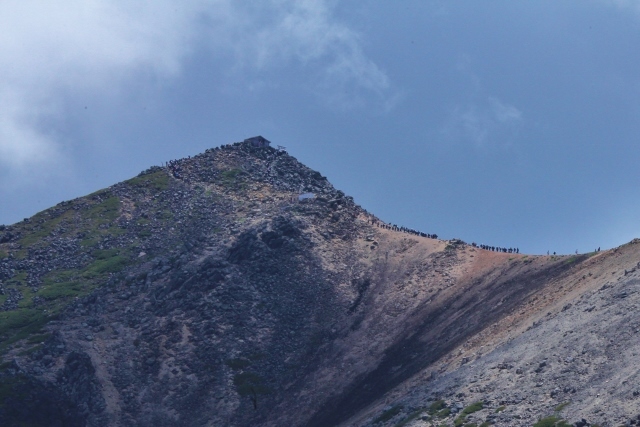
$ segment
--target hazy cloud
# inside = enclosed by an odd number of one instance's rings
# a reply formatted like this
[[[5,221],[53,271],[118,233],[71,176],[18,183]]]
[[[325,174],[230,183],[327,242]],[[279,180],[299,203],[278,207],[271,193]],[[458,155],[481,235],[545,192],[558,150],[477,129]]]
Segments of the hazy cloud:
[[[640,12],[640,0],[602,0],[607,3],[612,4],[621,8],[630,8],[638,12]]]
[[[0,167],[19,170],[59,160],[62,153],[59,137],[45,130],[42,123],[58,118],[62,113],[60,99],[66,93],[88,91],[95,93],[109,92],[141,69],[150,69],[160,76],[174,76],[180,71],[180,59],[187,51],[190,35],[189,25],[199,10],[195,4],[182,6],[176,11],[169,1],[143,2],[88,1],[68,0],[64,4],[41,1],[24,1],[6,0],[0,6],[0,26],[3,30],[3,36],[0,40]]]
[[[231,55],[233,59],[227,66],[258,71],[292,64],[314,70],[317,93],[330,98],[333,92],[342,93],[345,87],[383,97],[389,86],[388,77],[364,54],[359,36],[346,25],[336,22],[331,8],[326,1],[273,0],[265,2],[234,2],[230,0],[185,0],[177,3],[173,1],[73,0],[57,3],[41,0],[5,0],[0,5],[0,26],[4,35],[0,40],[0,168],[19,170],[63,156],[60,138],[44,129],[41,122],[63,115],[60,99],[69,93],[87,93],[92,95],[117,92],[117,88],[131,81],[142,72],[166,79],[179,77],[184,59],[198,47],[207,46],[213,55]]]
[[[506,104],[502,102],[499,99],[491,97],[493,98],[489,98],[489,102],[493,111],[493,115],[498,122],[503,123],[516,122],[521,120],[522,116],[522,112],[512,105]]]
[[[482,103],[459,105],[452,108],[447,122],[444,127],[442,133],[450,140],[466,140],[480,146],[490,143],[497,143],[504,144],[509,142],[515,130],[522,121],[522,112],[517,108],[494,97],[489,97]]]
[[[310,79],[306,85],[318,95],[332,104],[348,108],[358,98],[355,94],[364,92],[376,96],[385,103],[394,98],[394,94],[389,93],[390,83],[386,74],[363,53],[361,37],[346,25],[335,20],[328,2],[315,0],[281,0],[226,9],[232,18],[223,23],[216,21],[213,38],[224,45],[217,43],[214,47],[231,49],[237,66],[258,71],[288,67],[294,62],[304,68]]]

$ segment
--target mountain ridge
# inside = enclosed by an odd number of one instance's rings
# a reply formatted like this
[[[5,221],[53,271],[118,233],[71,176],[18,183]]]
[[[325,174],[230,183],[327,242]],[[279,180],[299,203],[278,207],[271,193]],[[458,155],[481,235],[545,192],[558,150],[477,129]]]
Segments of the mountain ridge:
[[[84,197],[65,202],[0,231],[0,421],[5,425],[213,425],[255,426],[402,425],[412,426],[482,424],[529,426],[545,416],[610,425],[634,420],[637,401],[633,384],[638,372],[629,361],[585,342],[600,333],[625,345],[631,353],[637,348],[627,327],[609,328],[605,321],[572,344],[586,352],[574,355],[558,336],[564,328],[608,315],[620,324],[635,325],[638,240],[609,251],[572,256],[538,256],[485,250],[456,239],[445,241],[387,227],[321,176],[283,151],[243,143],[227,145],[144,171],[139,176]],[[629,375],[619,394],[594,406],[590,387],[579,387],[581,380],[599,382],[594,361],[600,366],[618,367]],[[504,397],[517,383],[522,400]],[[568,355],[545,360],[540,349]],[[540,341],[539,349],[530,348],[528,336]],[[624,396],[624,411],[613,405]],[[475,402],[483,402],[471,412],[464,410]]]

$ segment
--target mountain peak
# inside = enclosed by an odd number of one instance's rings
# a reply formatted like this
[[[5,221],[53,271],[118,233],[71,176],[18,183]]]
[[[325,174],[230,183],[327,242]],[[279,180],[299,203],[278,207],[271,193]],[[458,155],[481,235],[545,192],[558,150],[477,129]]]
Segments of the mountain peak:
[[[149,169],[128,180],[81,198],[67,201],[0,230],[0,417],[1,425],[226,425],[249,426],[409,425],[485,423],[508,426],[530,426],[543,417],[594,422],[629,421],[637,394],[633,381],[623,380],[616,371],[635,379],[639,372],[626,354],[636,351],[635,335],[639,247],[635,241],[614,250],[574,256],[536,256],[487,250],[457,240],[443,241],[423,233],[384,224],[330,184],[324,177],[261,139],[249,139]]]

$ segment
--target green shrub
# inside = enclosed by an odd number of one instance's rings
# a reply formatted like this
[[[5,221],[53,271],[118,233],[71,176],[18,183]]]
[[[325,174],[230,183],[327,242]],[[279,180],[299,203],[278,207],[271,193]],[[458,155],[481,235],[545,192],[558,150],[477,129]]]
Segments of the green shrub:
[[[457,427],[463,426],[464,423],[468,415],[481,410],[484,406],[484,402],[478,401],[464,408],[454,422],[454,426]]]
[[[46,333],[44,334],[38,334],[30,336],[27,341],[30,344],[38,344],[47,340],[51,335],[50,333]]]
[[[396,405],[385,411],[378,417],[374,420],[374,423],[384,422],[389,420],[402,411],[403,407],[402,405]]]
[[[461,414],[467,415],[481,410],[482,408],[483,410],[484,402],[480,401],[478,401],[464,408]]]
[[[103,219],[109,221],[113,221],[118,217],[120,202],[119,198],[116,196],[111,196],[103,201],[91,207],[91,208],[88,212],[88,217],[92,219]]]
[[[37,296],[38,296],[46,300],[55,300],[61,298],[73,297],[77,296],[82,293],[85,289],[84,285],[78,282],[62,282],[48,285],[42,288],[37,292]]]
[[[48,317],[38,310],[26,308],[0,313],[0,353],[4,350],[11,344],[15,342],[26,338],[35,333],[39,333],[48,320]]]
[[[125,182],[132,186],[139,187],[148,188],[152,190],[161,191],[167,189],[169,185],[169,177],[165,171],[159,171],[154,173],[144,175],[133,178],[126,181]]]
[[[425,410],[424,408],[421,408],[413,412],[406,418],[398,423],[397,423],[395,427],[402,427],[406,425],[412,421],[418,418]]]
[[[432,415],[436,414],[439,411],[443,409],[447,406],[444,400],[437,400],[431,404],[428,410],[429,414]]]
[[[544,418],[535,423],[533,427],[570,427],[572,426],[556,416],[550,416],[545,418]]]
[[[111,249],[101,250],[97,250],[93,251],[92,255],[97,259],[99,260],[103,260],[111,258],[118,255],[119,250],[117,248],[113,248]]]
[[[153,233],[149,230],[144,229],[146,230],[141,230],[138,234],[139,237],[142,238],[147,238],[151,236],[152,234]]]
[[[572,402],[565,402],[560,404],[555,407],[555,412],[559,412],[563,410],[566,406],[567,406]]]
[[[444,418],[448,417],[451,413],[451,409],[447,407],[439,411],[434,415],[439,418]]]
[[[227,187],[230,187],[241,182],[241,178],[243,174],[241,169],[236,168],[234,169],[226,170],[221,173],[221,184]]]
[[[86,268],[83,273],[83,276],[90,278],[95,277],[104,273],[118,272],[122,269],[128,264],[128,260],[124,256],[118,255],[113,257],[105,259],[99,259],[95,261]]]

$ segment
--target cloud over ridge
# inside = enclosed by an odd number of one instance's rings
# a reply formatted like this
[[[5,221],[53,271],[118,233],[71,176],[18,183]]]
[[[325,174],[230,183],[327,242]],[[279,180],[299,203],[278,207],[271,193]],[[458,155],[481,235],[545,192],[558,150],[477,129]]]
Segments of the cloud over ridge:
[[[44,164],[63,155],[58,136],[46,131],[40,124],[44,120],[54,120],[64,113],[60,100],[69,94],[82,93],[97,95],[107,93],[133,79],[141,72],[149,73],[161,79],[179,79],[184,60],[201,45],[208,47],[212,55],[231,55],[234,62],[228,66],[250,69],[256,72],[276,66],[310,67],[317,71],[319,93],[338,92],[346,85],[378,95],[383,94],[389,87],[388,77],[364,54],[358,34],[335,19],[330,3],[319,0],[273,0],[256,4],[235,2],[228,0],[186,0],[178,3],[169,1],[69,0],[62,4],[38,0],[31,1],[7,0],[0,5],[0,26],[4,29],[0,42],[0,167],[18,172],[31,166]]]

